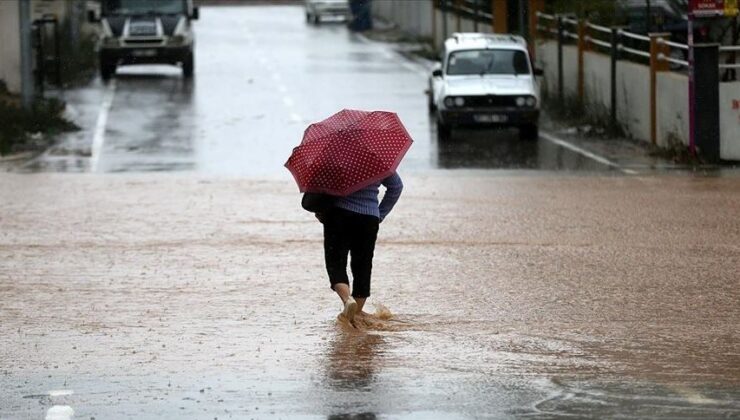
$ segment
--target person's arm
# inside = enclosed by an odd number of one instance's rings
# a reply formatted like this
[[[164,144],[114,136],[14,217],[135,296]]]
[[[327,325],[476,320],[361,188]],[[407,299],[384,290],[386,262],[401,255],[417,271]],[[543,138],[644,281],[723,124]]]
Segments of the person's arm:
[[[380,216],[381,221],[388,215],[395,205],[399,198],[403,189],[403,184],[400,176],[396,172],[382,181],[382,184],[386,189],[384,196],[379,206]]]

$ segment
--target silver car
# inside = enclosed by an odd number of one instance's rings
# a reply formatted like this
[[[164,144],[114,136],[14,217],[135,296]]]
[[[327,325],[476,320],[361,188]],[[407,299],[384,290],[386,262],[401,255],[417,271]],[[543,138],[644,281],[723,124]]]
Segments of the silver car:
[[[319,24],[322,18],[327,16],[348,18],[350,13],[349,3],[348,0],[305,0],[306,20],[314,23]]]

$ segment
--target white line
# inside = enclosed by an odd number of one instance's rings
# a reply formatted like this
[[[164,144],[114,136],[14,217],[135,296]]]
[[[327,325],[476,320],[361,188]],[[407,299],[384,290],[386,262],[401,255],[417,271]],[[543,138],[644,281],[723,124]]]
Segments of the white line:
[[[90,172],[97,172],[100,157],[105,139],[105,134],[108,116],[115,96],[116,83],[115,78],[109,82],[103,99],[96,123],[91,149],[90,168]]]
[[[636,171],[629,169],[622,168],[620,165],[605,158],[588,151],[548,133],[540,132],[540,137],[546,140],[582,155],[602,164],[619,170],[626,174],[633,175],[639,174]]]
[[[290,121],[293,122],[302,122],[303,120],[303,119],[299,114],[295,113],[291,113],[290,116]]]
[[[277,87],[278,91],[282,93],[286,93],[288,90],[286,86],[282,84],[279,84]]]
[[[284,96],[282,99],[285,105],[292,108],[294,105],[294,101],[291,97],[287,96]]]

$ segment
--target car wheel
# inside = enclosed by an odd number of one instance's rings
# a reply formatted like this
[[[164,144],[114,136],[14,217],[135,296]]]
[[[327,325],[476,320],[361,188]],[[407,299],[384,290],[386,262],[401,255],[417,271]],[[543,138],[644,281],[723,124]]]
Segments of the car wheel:
[[[537,140],[539,136],[539,130],[537,124],[531,124],[529,125],[522,126],[518,129],[520,129],[520,138],[524,140]]]
[[[315,14],[314,16],[313,14],[313,20],[314,24],[320,24],[321,20],[321,16],[319,14]]]
[[[436,111],[436,105],[434,102],[434,97],[432,89],[431,85],[427,92],[428,106],[428,111],[431,113],[435,111]]]
[[[106,81],[110,80],[116,71],[116,63],[109,60],[104,59],[100,58],[100,73],[102,81]]]
[[[439,140],[442,141],[446,141],[450,138],[452,133],[452,129],[451,126],[443,123],[438,120],[437,123],[437,135]]]
[[[311,14],[307,12],[306,15],[306,21],[307,23],[311,23],[311,22],[313,18]]]
[[[191,52],[184,60],[182,65],[184,78],[189,79],[193,77],[194,75],[194,54]]]

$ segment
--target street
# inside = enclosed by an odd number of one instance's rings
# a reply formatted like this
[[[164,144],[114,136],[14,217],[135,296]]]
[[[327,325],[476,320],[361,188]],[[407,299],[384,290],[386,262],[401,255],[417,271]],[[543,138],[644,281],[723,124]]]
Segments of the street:
[[[460,130],[451,141],[440,145],[426,105],[427,71],[423,63],[406,59],[389,46],[349,33],[343,24],[308,25],[299,6],[204,7],[197,25],[196,78],[187,83],[178,68],[163,66],[123,67],[114,80],[67,93],[81,131],[67,135],[48,151],[0,176],[0,419],[43,418],[326,418],[331,419],[606,418],[730,418],[740,416],[740,179],[736,170],[687,171],[619,144],[595,149],[546,131],[537,141],[520,141],[516,130]],[[337,319],[341,303],[330,290],[324,267],[321,224],[300,207],[300,194],[284,164],[307,125],[343,108],[382,109],[397,111],[415,142],[399,169],[406,187],[397,207],[380,226],[367,319],[356,329]]]
[[[386,109],[397,112],[416,142],[403,163],[403,170],[422,171],[438,168],[477,168],[615,171],[619,169],[547,140],[520,142],[516,129],[498,130],[461,130],[450,144],[438,144],[433,118],[425,110],[429,71],[420,63],[408,61],[389,46],[368,41],[362,36],[349,33],[342,22],[329,22],[319,27],[303,23],[303,8],[290,6],[243,8],[206,8],[197,24],[196,77],[194,81],[183,80],[180,69],[169,66],[127,66],[119,69],[117,78],[106,87],[98,81],[89,88],[67,94],[83,131],[69,135],[47,153],[23,166],[20,171],[109,172],[182,170],[215,175],[252,176],[290,179],[282,165],[309,123],[321,120],[343,108]],[[656,162],[629,152],[611,159],[625,168],[643,168],[655,166]]]

